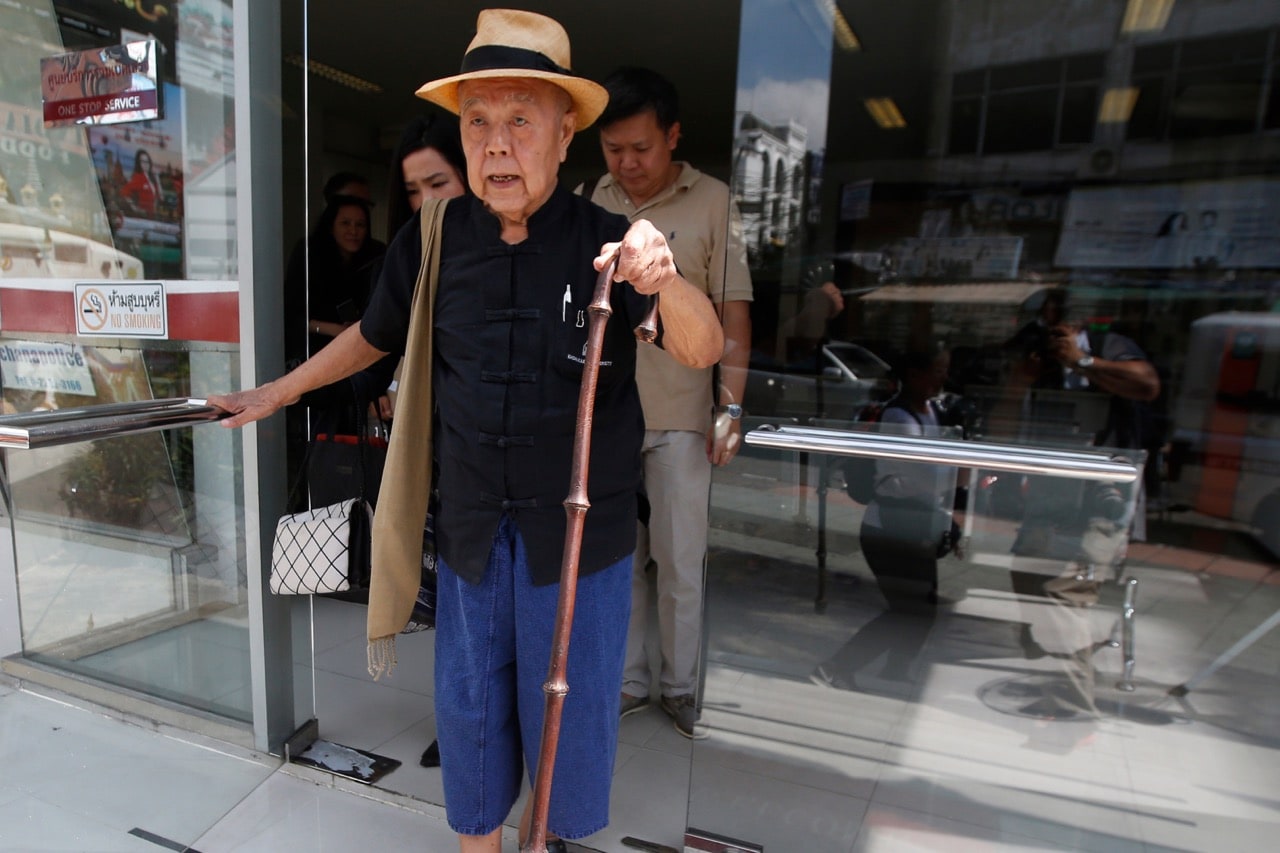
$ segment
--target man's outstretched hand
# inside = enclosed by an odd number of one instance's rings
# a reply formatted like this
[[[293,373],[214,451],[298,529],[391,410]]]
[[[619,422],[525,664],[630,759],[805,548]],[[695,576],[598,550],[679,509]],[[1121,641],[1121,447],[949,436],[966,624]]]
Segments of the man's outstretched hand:
[[[230,413],[230,416],[220,421],[221,425],[228,428],[236,428],[270,416],[284,406],[295,401],[281,399],[272,383],[266,384],[249,390],[223,395],[210,395],[207,399],[208,403]]]

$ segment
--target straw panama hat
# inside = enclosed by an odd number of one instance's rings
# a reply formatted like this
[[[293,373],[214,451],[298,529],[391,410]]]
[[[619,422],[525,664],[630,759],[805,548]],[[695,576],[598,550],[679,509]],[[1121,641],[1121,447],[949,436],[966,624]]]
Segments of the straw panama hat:
[[[527,11],[504,9],[490,9],[479,12],[476,34],[464,56],[459,74],[426,83],[416,91],[417,96],[441,106],[455,114],[459,114],[458,85],[463,80],[507,78],[533,78],[547,80],[570,94],[577,116],[576,131],[590,127],[608,103],[608,93],[601,85],[573,74],[570,69],[570,45],[567,33],[558,22],[548,17]]]

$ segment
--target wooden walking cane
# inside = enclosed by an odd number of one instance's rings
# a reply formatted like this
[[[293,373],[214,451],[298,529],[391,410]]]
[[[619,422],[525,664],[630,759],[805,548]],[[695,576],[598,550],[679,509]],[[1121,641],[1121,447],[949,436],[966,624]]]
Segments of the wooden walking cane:
[[[539,754],[532,796],[532,811],[529,835],[520,853],[546,853],[547,818],[564,700],[569,688],[566,680],[567,660],[575,604],[580,552],[585,518],[589,505],[587,486],[593,413],[604,331],[611,313],[610,290],[619,259],[616,253],[599,274],[591,303],[588,308],[590,319],[586,354],[576,420],[569,493],[564,502],[567,519],[556,619],[553,635],[548,677],[543,686],[546,702]],[[636,337],[646,343],[654,343],[657,335],[658,297],[651,298],[648,314],[635,330]]]

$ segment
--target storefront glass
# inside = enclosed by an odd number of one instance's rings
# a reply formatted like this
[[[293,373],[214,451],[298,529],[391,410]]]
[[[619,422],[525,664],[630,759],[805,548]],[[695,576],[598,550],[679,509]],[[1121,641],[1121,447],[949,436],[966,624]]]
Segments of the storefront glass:
[[[1280,477],[1276,470],[1277,320],[1280,12],[1267,2],[794,2],[743,0],[733,179],[754,275],[752,370],[744,403],[757,436],[713,484],[703,731],[693,750],[689,823],[704,835],[782,851],[953,847],[956,835],[980,843],[1095,849],[1222,849],[1264,844],[1278,824],[1265,793],[1277,783],[1275,752]],[[953,519],[922,532],[905,509],[904,485],[936,484],[946,470],[957,485],[927,506]],[[847,448],[893,421],[910,437],[871,473]],[[1100,460],[1129,468],[1131,477],[1066,470]],[[936,405],[911,402],[933,379]],[[1024,453],[1037,461],[1024,471],[1005,464]],[[972,457],[994,444],[996,468]],[[910,455],[933,444],[927,464]]]
[[[230,388],[240,373],[232,6],[221,0],[185,0],[181,3],[17,0],[0,7],[0,320],[4,413],[77,408],[96,404],[203,395]],[[203,426],[6,454],[6,507],[13,530],[24,657],[234,720],[251,719],[241,438],[233,433]]]

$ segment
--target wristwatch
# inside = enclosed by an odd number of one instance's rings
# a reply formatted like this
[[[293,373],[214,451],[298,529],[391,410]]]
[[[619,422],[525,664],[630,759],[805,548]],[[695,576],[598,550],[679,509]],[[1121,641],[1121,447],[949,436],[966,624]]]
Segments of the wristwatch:
[[[731,403],[717,408],[717,411],[726,414],[732,420],[736,420],[740,419],[743,413],[743,409],[741,405],[736,403]]]
[[[1075,367],[1082,371],[1090,369],[1094,364],[1095,360],[1092,355],[1087,354],[1079,358],[1075,363]]]

